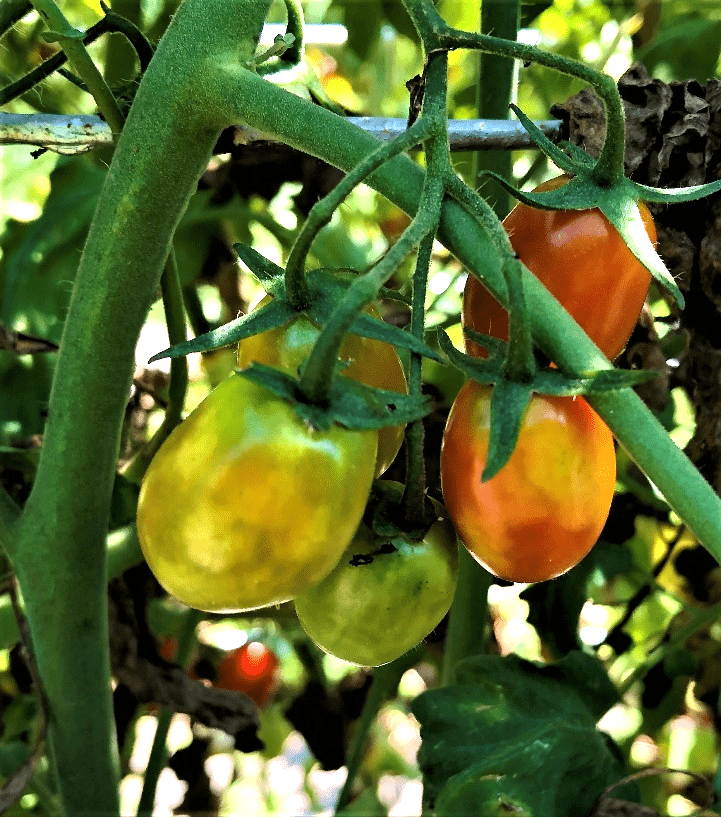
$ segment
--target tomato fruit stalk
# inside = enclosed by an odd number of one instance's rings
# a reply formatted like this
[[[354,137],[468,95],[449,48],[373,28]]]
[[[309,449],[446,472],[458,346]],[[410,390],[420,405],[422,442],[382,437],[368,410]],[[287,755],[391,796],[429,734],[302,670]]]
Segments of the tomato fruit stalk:
[[[304,315],[300,314],[284,326],[255,335],[241,341],[238,346],[237,364],[239,369],[245,369],[255,362],[261,363],[295,373],[302,362],[308,358],[320,333],[320,328]],[[381,341],[348,334],[344,339],[339,352],[339,359],[348,363],[341,371],[344,375],[364,384],[381,389],[407,394],[408,388],[402,364],[394,347]],[[404,425],[383,428],[379,430],[375,475],[379,476],[388,468],[397,455],[403,440]],[[370,305],[365,311],[376,318],[381,318],[376,306]],[[271,296],[265,295],[253,309],[260,309],[270,301]]]
[[[630,251],[617,231],[600,210],[546,210],[518,203],[503,222],[513,248],[523,263],[552,293],[609,359],[613,360],[622,350],[635,327],[651,282],[651,275]],[[462,314],[463,326],[508,341],[508,313],[475,277],[469,276],[465,287]],[[656,230],[648,208],[640,201],[639,206],[643,222],[650,239],[656,243]],[[536,187],[534,193],[555,189],[568,182],[568,177],[562,176]],[[466,337],[466,349],[469,354],[486,358],[486,349]]]
[[[146,560],[164,589],[188,605],[209,612],[249,610],[288,600],[310,585],[323,579],[335,566],[360,523],[373,478],[378,436],[375,430],[351,431],[335,425],[323,433],[309,428],[283,399],[236,373],[222,383],[172,432],[151,462],[141,486],[137,518],[138,535]]]
[[[444,509],[435,503],[441,516],[431,527],[421,541],[413,541],[400,537],[385,538],[376,536],[368,527],[362,525],[337,566],[326,579],[297,596],[294,601],[299,620],[309,637],[326,652],[351,663],[362,666],[378,666],[394,660],[415,646],[436,627],[450,608],[455,590],[457,575],[457,537]]]
[[[449,415],[441,449],[441,475],[444,500],[461,541],[476,560],[493,575],[513,582],[538,582],[557,577],[576,565],[593,547],[607,518],[615,486],[615,453],[612,433],[583,398],[534,395],[526,410],[517,444],[507,464],[486,483],[481,478],[489,448],[491,388],[469,379],[460,390]]]

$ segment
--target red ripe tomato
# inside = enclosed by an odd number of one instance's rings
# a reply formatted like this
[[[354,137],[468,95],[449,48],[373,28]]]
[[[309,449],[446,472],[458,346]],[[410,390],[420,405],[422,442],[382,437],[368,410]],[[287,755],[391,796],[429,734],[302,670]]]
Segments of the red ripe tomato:
[[[482,566],[500,578],[517,582],[537,582],[557,577],[578,563],[595,544],[608,515],[615,484],[615,451],[611,432],[583,398],[534,395],[525,413],[517,445],[507,464],[491,480],[481,482],[489,445],[491,387],[469,380],[460,390],[447,421],[441,452],[441,471],[443,494],[447,510],[465,547]]]
[[[265,705],[277,686],[278,658],[272,650],[260,642],[252,641],[229,653],[218,666],[218,674],[214,686],[223,689],[239,691],[251,698],[259,707]]]
[[[609,359],[613,360],[623,349],[638,319],[651,281],[651,275],[633,255],[616,230],[600,210],[562,211],[543,210],[518,203],[503,222],[515,251],[523,262],[562,304]],[[475,277],[469,275],[464,294],[462,320],[463,326],[504,340],[508,339],[508,313]],[[641,202],[638,207],[651,242],[656,242],[656,230],[648,208]],[[538,186],[534,192],[551,190],[566,184],[568,177],[562,176]],[[486,357],[483,347],[466,338],[466,349],[469,354]]]

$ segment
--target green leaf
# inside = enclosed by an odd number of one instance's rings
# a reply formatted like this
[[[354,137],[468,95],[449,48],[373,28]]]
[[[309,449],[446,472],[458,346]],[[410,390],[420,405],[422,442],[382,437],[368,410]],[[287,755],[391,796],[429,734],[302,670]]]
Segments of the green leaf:
[[[529,662],[514,655],[504,656],[481,655],[461,662],[456,670],[458,685],[426,692],[414,700],[410,708],[421,723],[422,745],[417,759],[424,775],[425,799],[440,814],[493,814],[492,805],[505,797],[514,798],[532,814],[587,817],[595,798],[609,785],[624,775],[608,738],[594,728],[598,718],[617,701],[617,694],[598,659],[580,652],[573,652],[552,666]]]

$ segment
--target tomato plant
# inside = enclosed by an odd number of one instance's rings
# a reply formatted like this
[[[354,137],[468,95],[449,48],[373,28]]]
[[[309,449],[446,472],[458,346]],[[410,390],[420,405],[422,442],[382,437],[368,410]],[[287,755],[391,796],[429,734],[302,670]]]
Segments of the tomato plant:
[[[166,440],[151,463],[141,487],[137,516],[138,536],[148,564],[166,590],[190,606],[209,611],[253,609],[289,599],[310,584],[320,581],[333,569],[359,524],[371,486],[377,443],[377,431],[350,431],[335,425],[327,432],[314,431],[301,421],[285,401],[240,375],[233,375],[217,387]]]
[[[494,575],[515,582],[537,582],[557,577],[578,563],[594,545],[607,518],[615,484],[615,454],[612,433],[583,398],[534,395],[525,413],[516,448],[505,466],[487,482],[481,480],[489,446],[491,388],[469,379],[460,390],[449,415],[441,449],[441,474],[444,500],[462,542],[477,561]]]
[[[257,334],[241,341],[238,346],[238,368],[243,369],[257,362],[295,372],[303,361],[309,356],[320,333],[320,328],[304,315],[300,314],[285,326]],[[343,342],[338,357],[349,364],[340,371],[345,375],[367,385],[386,390],[407,393],[407,383],[401,362],[395,350],[390,344],[348,333]],[[376,465],[376,476],[382,474],[390,465],[395,458],[403,441],[404,425],[384,427],[379,431]],[[377,308],[372,305],[365,310],[374,317],[381,318]],[[265,295],[254,308],[259,309],[270,301],[271,296]]]
[[[623,349],[638,319],[651,281],[651,275],[633,255],[608,219],[597,209],[579,210],[546,210],[518,203],[503,222],[513,247],[520,259],[553,294],[608,357],[613,360]],[[506,340],[508,336],[508,316],[506,311],[475,276],[469,275],[464,293],[462,319],[465,327]],[[646,204],[638,203],[648,236],[655,242],[657,232]],[[539,185],[534,192],[552,190],[566,183],[569,177],[561,176]],[[466,338],[466,348],[469,354],[485,357],[486,353],[482,346]]]
[[[450,607],[455,589],[457,573],[457,538],[444,509],[436,503],[439,518],[419,542],[403,537],[379,537],[365,525],[361,526],[336,567],[326,579],[297,596],[294,600],[298,617],[307,634],[325,651],[348,662],[365,666],[377,666],[390,662],[415,646],[439,623]]]
[[[217,675],[214,686],[224,689],[240,691],[249,697],[259,706],[265,705],[271,696],[277,683],[278,659],[273,650],[258,641],[252,641],[228,653],[218,666]]]

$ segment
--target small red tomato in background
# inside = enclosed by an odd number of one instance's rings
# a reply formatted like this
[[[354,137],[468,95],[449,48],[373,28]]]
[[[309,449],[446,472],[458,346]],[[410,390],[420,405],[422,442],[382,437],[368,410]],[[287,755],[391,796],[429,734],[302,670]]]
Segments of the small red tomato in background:
[[[515,582],[537,582],[557,577],[576,565],[592,548],[600,534],[609,511],[615,485],[616,470],[615,451],[611,432],[583,398],[534,395],[525,413],[516,448],[505,466],[490,481],[481,481],[489,447],[491,387],[468,380],[461,389],[448,417],[441,452],[441,473],[444,502],[464,546],[481,565],[496,576]]]
[[[229,653],[220,663],[217,670],[217,678],[213,684],[217,688],[240,691],[249,697],[259,706],[266,704],[275,690],[278,682],[278,660],[276,654],[270,648],[258,641],[252,641]]]
[[[609,359],[613,360],[624,348],[641,312],[652,276],[630,251],[614,227],[598,209],[561,211],[538,209],[519,202],[503,222],[513,248],[523,263],[547,287]],[[475,277],[469,275],[464,293],[462,317],[463,326],[504,340],[508,340],[508,316],[506,311]],[[656,243],[656,229],[648,208],[641,201],[638,207],[651,242]],[[540,192],[556,189],[569,181],[568,177],[562,176],[544,183],[533,191]],[[486,357],[483,347],[466,338],[466,349],[469,354]]]

